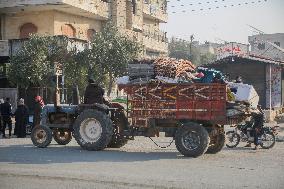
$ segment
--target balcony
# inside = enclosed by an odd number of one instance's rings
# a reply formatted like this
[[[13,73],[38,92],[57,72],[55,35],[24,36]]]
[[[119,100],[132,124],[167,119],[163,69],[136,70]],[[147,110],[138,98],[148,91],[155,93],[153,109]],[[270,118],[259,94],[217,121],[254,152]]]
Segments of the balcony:
[[[145,19],[146,18],[157,20],[162,23],[166,23],[168,19],[168,15],[166,11],[166,8],[161,8],[164,7],[157,4],[153,4],[147,3],[145,1],[143,11]]]
[[[87,41],[75,38],[68,38],[67,36],[67,40],[68,42],[67,47],[66,47],[68,51],[70,51],[74,49],[76,49],[77,52],[84,51],[82,50],[87,49],[91,47]],[[9,40],[9,56],[15,56],[21,49],[26,41],[30,40],[26,38],[27,39],[13,39]],[[59,40],[63,40],[64,38],[64,36],[60,36],[60,35],[58,36],[54,36],[54,38],[58,38]]]
[[[165,32],[159,31],[143,30],[143,43],[146,48],[146,50],[154,51],[155,52],[159,52],[165,54],[169,53],[168,52],[168,40]]]
[[[109,14],[110,8],[109,3],[105,2],[101,0],[83,0],[85,1],[77,0],[1,0],[0,7],[0,12],[13,13],[21,11],[37,11],[52,10],[56,10],[86,17],[95,18],[101,20],[106,20],[109,18]]]

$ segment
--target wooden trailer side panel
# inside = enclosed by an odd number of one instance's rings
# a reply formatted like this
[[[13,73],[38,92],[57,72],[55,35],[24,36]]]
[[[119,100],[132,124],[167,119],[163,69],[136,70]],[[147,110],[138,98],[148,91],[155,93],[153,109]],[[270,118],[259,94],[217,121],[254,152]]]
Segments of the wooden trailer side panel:
[[[136,126],[147,126],[147,120],[152,118],[155,119],[182,119],[195,120],[210,121],[214,123],[222,124],[226,124],[226,100],[227,92],[225,84],[202,84],[198,83],[180,84],[170,84],[161,83],[157,84],[150,84],[120,85],[119,87],[124,89],[128,95],[129,111],[128,115],[133,121]]]

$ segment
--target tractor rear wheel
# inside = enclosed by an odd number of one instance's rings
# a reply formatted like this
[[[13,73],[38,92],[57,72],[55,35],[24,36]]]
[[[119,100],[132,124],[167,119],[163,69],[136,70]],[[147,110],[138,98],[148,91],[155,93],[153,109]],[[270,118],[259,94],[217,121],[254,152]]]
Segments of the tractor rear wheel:
[[[103,150],[110,142],[113,132],[112,122],[108,115],[106,113],[96,110],[89,109],[91,110],[86,110],[81,113],[77,118],[73,126],[73,135],[78,144],[83,148],[87,150],[92,150],[96,151]]]
[[[72,136],[70,131],[69,130],[55,129],[53,131],[53,137],[56,142],[60,145],[66,145],[72,140]]]
[[[122,132],[127,129],[128,123],[128,122],[127,118],[123,112],[124,111],[119,111],[121,112],[116,112],[112,121],[113,121],[113,133],[112,138],[110,142],[107,147],[112,148],[119,148],[127,144],[128,140],[125,136],[122,135]]]
[[[210,138],[209,137],[207,130],[202,126],[198,124],[192,123],[187,123],[178,128],[178,129],[175,136],[175,144],[177,148],[178,151],[183,155],[189,157],[197,157],[203,155],[206,151],[209,145]]]
[[[34,127],[31,133],[31,139],[34,145],[40,148],[44,148],[48,146],[51,143],[52,139],[52,130],[48,127],[41,125],[37,125],[39,126]]]

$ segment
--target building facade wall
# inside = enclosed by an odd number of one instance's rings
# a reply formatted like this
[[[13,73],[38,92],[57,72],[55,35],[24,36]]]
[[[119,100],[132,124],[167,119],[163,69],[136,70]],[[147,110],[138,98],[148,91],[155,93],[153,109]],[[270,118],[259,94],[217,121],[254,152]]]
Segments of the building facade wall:
[[[101,9],[94,5],[100,5],[100,3],[108,7],[108,11],[109,17],[122,34],[142,44],[144,48],[144,52],[154,52],[157,56],[161,56],[167,55],[168,47],[166,36],[166,33],[160,31],[159,27],[161,20],[154,14],[146,14],[144,9],[148,7],[151,3],[155,4],[152,8],[154,12],[156,12],[161,9],[162,14],[167,14],[161,8],[163,4],[164,0],[153,1],[135,0],[137,1],[121,0],[117,0],[107,3],[100,0],[86,0],[82,1],[78,0],[62,0],[51,5],[50,3],[55,1],[42,0],[38,1],[31,0],[26,2],[25,7],[22,9],[16,6],[21,4],[21,0],[13,0],[15,7],[7,3],[0,3],[0,12],[2,7],[5,12],[5,7],[5,6],[9,5],[9,11],[7,10],[1,17],[2,32],[2,39],[18,39],[20,35],[20,29],[23,24],[27,23],[31,23],[36,26],[38,34],[45,35],[59,35],[66,34],[66,29],[74,28],[75,35],[69,35],[82,40],[89,40],[88,31],[101,31],[104,23],[106,22],[105,15],[101,15],[94,9]],[[87,4],[89,4],[91,10],[88,11]],[[68,25],[68,27],[63,27],[64,25]],[[16,13],[11,14],[11,11]]]
[[[88,39],[88,29],[92,29],[96,31],[100,31],[102,27],[102,21],[94,19],[84,17],[62,12],[56,11],[48,11],[42,12],[31,12],[23,14],[19,14],[7,15],[5,18],[5,26],[4,39],[15,39],[19,38],[20,34],[20,29],[23,24],[30,23],[34,24],[38,29],[37,33],[44,35],[63,35],[62,27],[66,24],[70,24],[75,30],[75,38],[86,40]]]
[[[259,55],[263,57],[267,57],[275,60],[279,60],[284,61],[284,53],[282,52],[278,49],[274,47],[269,43],[267,42],[270,42],[278,46],[283,49],[284,49],[284,33],[277,33],[275,34],[263,34],[251,36],[250,35],[248,39],[251,47],[251,53],[257,55]]]
[[[102,21],[94,19],[84,17],[70,14],[56,11],[54,11],[54,35],[61,35],[63,34],[62,27],[63,25],[68,24],[72,25],[74,27],[75,31],[75,38],[86,40],[88,39],[88,29],[92,29],[98,32],[101,30],[102,26]]]
[[[15,39],[19,38],[20,34],[20,30],[21,26],[27,23],[31,23],[35,25],[36,26],[38,30],[37,29],[38,34],[47,35],[54,35],[54,15],[53,11],[43,11],[39,12],[29,12],[25,13],[9,14],[5,15],[4,19],[3,38],[6,39]]]

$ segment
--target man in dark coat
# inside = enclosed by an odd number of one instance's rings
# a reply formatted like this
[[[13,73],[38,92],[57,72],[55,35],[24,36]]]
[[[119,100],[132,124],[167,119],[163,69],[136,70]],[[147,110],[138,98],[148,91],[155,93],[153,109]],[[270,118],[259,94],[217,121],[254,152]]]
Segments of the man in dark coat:
[[[104,100],[103,95],[104,97],[104,91],[99,85],[95,83],[93,79],[89,79],[88,81],[89,83],[87,87],[86,88],[84,96],[84,104],[91,104],[98,103],[103,104]]]
[[[3,125],[2,132],[3,138],[6,138],[5,132],[6,128],[6,125],[8,125],[9,131],[9,137],[11,137],[12,129],[12,119],[11,121],[12,115],[12,107],[10,103],[10,98],[6,98],[6,102],[2,104],[1,105],[1,112]]]
[[[19,102],[19,104],[16,110],[15,115],[15,122],[16,120],[15,127],[15,133],[17,136],[17,138],[25,138],[26,136],[26,126],[28,122],[28,118],[29,114],[28,113],[28,109],[26,105],[24,103],[24,99],[20,99]]]

